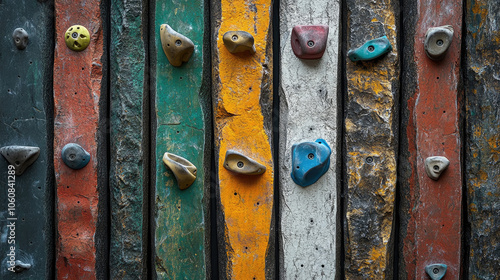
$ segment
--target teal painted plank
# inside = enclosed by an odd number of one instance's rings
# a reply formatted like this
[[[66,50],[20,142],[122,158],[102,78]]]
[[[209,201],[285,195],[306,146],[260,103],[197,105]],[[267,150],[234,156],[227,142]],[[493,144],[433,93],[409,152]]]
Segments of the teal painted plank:
[[[53,194],[54,196],[51,131],[52,123],[52,54],[54,46],[53,37],[53,1],[0,1],[0,69],[0,147],[14,145],[40,147],[39,158],[19,176],[15,176],[15,213],[11,216],[8,212],[8,163],[0,155],[0,218],[1,236],[0,240],[1,264],[0,279],[54,279],[53,255],[54,251],[53,232]],[[17,273],[8,271],[7,255],[11,246],[15,247],[15,259],[31,265],[30,269]],[[28,33],[29,41],[25,50],[17,50],[12,37],[13,31],[17,28],[22,28]],[[7,236],[12,236],[6,225],[11,222],[15,222],[14,239],[8,239]],[[6,218],[18,218],[10,222]]]
[[[112,0],[111,5],[111,37],[110,44],[111,85],[110,89],[111,99],[111,161],[110,166],[111,222],[110,273],[111,279],[146,279],[147,275],[146,265],[147,241],[147,201],[148,179],[147,161],[148,155],[148,115],[147,104],[146,47],[146,21],[147,13],[145,0]]]
[[[155,276],[159,279],[205,279],[208,275],[209,263],[208,240],[209,218],[208,214],[210,151],[209,131],[211,130],[210,121],[210,107],[208,60],[204,54],[205,4],[202,0],[179,1],[169,0],[156,0],[155,20],[151,22],[152,46],[154,50],[152,65],[155,70],[152,75],[157,80],[152,85],[155,89],[156,126],[155,155],[156,174],[154,208],[154,260]],[[163,51],[160,38],[160,28],[161,24],[168,24],[176,31],[191,39],[195,46],[194,53],[188,62],[179,67],[172,66]],[[197,179],[187,190],[180,190],[173,174],[164,164],[162,159],[165,152],[169,152],[185,158],[197,167]]]

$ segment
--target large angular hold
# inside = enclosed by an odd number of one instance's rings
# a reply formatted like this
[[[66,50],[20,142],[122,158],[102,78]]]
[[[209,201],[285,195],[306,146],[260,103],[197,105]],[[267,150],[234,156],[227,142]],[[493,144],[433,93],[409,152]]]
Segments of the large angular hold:
[[[443,278],[446,273],[447,267],[447,265],[443,264],[433,264],[425,266],[425,270],[426,272],[432,280],[439,280]]]
[[[69,167],[76,170],[81,169],[89,163],[90,159],[90,154],[84,149],[79,145],[75,143],[69,143],[64,146],[61,153],[62,155],[63,162]]]
[[[350,50],[347,54],[351,61],[355,62],[356,61],[363,61],[372,60],[381,56],[391,51],[392,50],[392,46],[390,42],[386,36],[384,36],[379,38],[368,41],[360,47],[354,50]]]
[[[7,146],[0,148],[0,153],[9,163],[15,167],[15,174],[19,176],[31,165],[34,163],[39,156],[40,152],[40,148],[36,147],[28,146]]]
[[[291,37],[291,43],[292,49],[294,53],[298,58],[305,59],[318,59],[322,57],[326,49],[327,42],[329,29],[328,25],[298,25],[293,27]]]
[[[254,40],[253,36],[249,33],[244,31],[227,31],[223,36],[223,42],[225,46],[230,53],[237,53],[249,51],[250,53],[254,54],[256,51],[254,44]]]
[[[446,170],[450,163],[449,161],[446,157],[438,156],[432,156],[434,157],[430,157],[426,158],[425,162],[425,166],[426,172],[429,177],[434,180],[438,180],[441,174],[444,170]]]
[[[327,172],[330,165],[330,161],[331,149],[324,139],[318,139],[314,142],[305,142],[298,144],[294,144],[292,147],[292,168],[291,177],[295,183],[303,187],[309,186],[317,181],[321,176]]]
[[[428,57],[433,60],[439,60],[443,59],[452,42],[454,31],[452,25],[446,25],[444,26],[429,28],[427,32],[426,31],[426,36],[424,44],[424,48]]]
[[[262,174],[266,171],[266,167],[251,158],[233,150],[228,150],[225,156],[224,167],[228,170],[239,174],[248,175],[258,175]]]
[[[182,190],[186,189],[192,185],[196,179],[196,175],[197,169],[191,162],[184,158],[171,153],[166,152],[163,157],[163,161],[166,166],[172,171],[177,181],[179,188]]]
[[[162,47],[166,56],[169,61],[171,65],[178,67],[182,65],[183,62],[188,62],[194,51],[194,43],[190,39],[183,35],[175,31],[167,24],[162,24],[160,27],[160,36]]]

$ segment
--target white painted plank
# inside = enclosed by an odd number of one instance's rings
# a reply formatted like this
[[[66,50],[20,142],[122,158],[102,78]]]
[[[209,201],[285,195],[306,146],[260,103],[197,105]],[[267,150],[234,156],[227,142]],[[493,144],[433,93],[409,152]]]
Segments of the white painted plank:
[[[339,230],[337,197],[338,189],[336,169],[339,163],[337,159],[338,147],[338,135],[337,96],[339,63],[340,4],[338,0],[322,0],[318,1],[300,0],[281,0],[280,19],[281,49],[280,102],[280,159],[281,243],[282,257],[280,261],[280,270],[284,279],[334,279],[338,277],[336,266],[338,259],[338,250],[341,240],[337,240],[337,234]],[[294,183],[290,176],[292,157],[292,145],[308,141],[314,141],[319,138],[324,138],[332,149],[330,168],[316,183],[304,188]],[[290,44],[291,30],[296,25],[329,25],[329,31],[326,51],[320,60],[301,60],[294,55]]]

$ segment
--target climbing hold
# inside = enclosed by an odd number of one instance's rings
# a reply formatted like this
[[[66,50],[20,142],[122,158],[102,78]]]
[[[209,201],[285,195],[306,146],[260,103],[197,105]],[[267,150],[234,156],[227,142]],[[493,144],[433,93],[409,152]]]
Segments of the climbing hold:
[[[14,43],[19,50],[23,50],[27,47],[28,41],[28,33],[22,28],[16,28],[13,33],[12,35]]]
[[[183,35],[175,31],[167,24],[162,24],[160,27],[160,36],[162,47],[166,56],[169,61],[171,65],[178,67],[182,65],[183,62],[188,62],[194,51],[194,44],[190,39]]]
[[[291,41],[292,49],[294,53],[298,58],[305,59],[318,59],[322,57],[325,51],[328,37],[329,27],[325,25],[298,25],[293,27],[291,37]]]
[[[253,54],[256,50],[254,44],[254,40],[253,36],[249,33],[244,31],[227,31],[223,36],[223,41],[225,46],[229,52],[234,53],[238,53],[248,51]]]
[[[23,261],[17,260],[16,259],[14,267],[14,271],[17,273],[24,272],[22,271],[29,270],[31,268],[31,264],[22,262]]]
[[[61,154],[62,154],[62,158],[64,162],[69,168],[77,170],[83,168],[89,163],[90,159],[90,154],[84,149],[79,145],[75,143],[67,143],[63,148]]]
[[[163,157],[163,161],[166,166],[172,171],[177,181],[179,188],[182,190],[186,189],[194,183],[196,176],[197,168],[190,162],[184,158],[171,153],[166,152]]]
[[[0,148],[0,153],[9,163],[15,167],[15,174],[19,176],[31,165],[36,161],[39,156],[40,152],[40,148],[36,147],[28,146],[7,146]]]
[[[425,270],[426,272],[432,280],[439,280],[443,278],[445,274],[447,269],[447,265],[443,264],[433,264],[425,266]]]
[[[434,157],[430,157],[426,158],[425,163],[425,169],[427,174],[430,178],[437,181],[443,171],[448,167],[450,163],[448,159],[444,157],[440,156],[432,156]]]
[[[79,52],[85,50],[88,46],[90,42],[90,36],[89,32],[84,26],[78,25],[74,25],[70,27],[69,27],[65,34],[65,41],[68,48],[74,51]]]
[[[309,186],[317,181],[321,176],[327,172],[330,165],[330,161],[331,149],[324,139],[318,139],[314,142],[303,142],[299,144],[294,144],[292,147],[292,168],[291,177],[295,183],[303,187]]]
[[[249,175],[256,175],[263,174],[266,170],[265,166],[246,156],[240,153],[233,150],[227,150],[225,157],[224,166],[227,170],[240,174]]]
[[[444,26],[429,28],[426,34],[424,45],[425,50],[428,57],[433,60],[439,60],[443,59],[452,42],[454,31],[452,25],[446,25]]]
[[[362,61],[371,60],[379,57],[391,51],[392,50],[392,46],[386,36],[384,36],[379,38],[371,40],[367,42],[357,49],[351,50],[347,54],[351,61]]]

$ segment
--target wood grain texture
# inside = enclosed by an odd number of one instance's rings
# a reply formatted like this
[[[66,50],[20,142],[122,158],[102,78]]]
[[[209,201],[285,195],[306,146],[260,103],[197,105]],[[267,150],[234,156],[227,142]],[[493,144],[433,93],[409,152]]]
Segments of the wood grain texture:
[[[467,204],[470,233],[467,237],[469,248],[466,257],[468,261],[468,279],[498,279],[500,268],[500,208],[499,200],[500,194],[500,82],[499,74],[500,68],[499,52],[500,48],[500,7],[497,1],[486,0],[467,1],[465,23],[467,28],[466,41],[466,113],[466,181],[468,193]]]
[[[282,0],[280,14],[281,53],[280,70],[280,199],[280,221],[281,225],[280,238],[280,249],[281,253],[280,276],[284,279],[336,279],[339,273],[338,255],[340,246],[337,235],[340,230],[338,210],[338,187],[337,183],[339,162],[338,157],[339,144],[338,129],[338,92],[340,12],[340,1],[320,1],[314,2],[299,0]],[[307,187],[302,187],[294,183],[291,177],[292,153],[292,145],[308,141],[314,141],[319,138],[325,139],[332,150],[329,170],[315,183]],[[315,60],[303,60],[296,57],[292,50],[290,39],[292,28],[296,25],[329,25],[329,31],[326,50],[322,58]]]
[[[413,45],[412,50],[404,52],[405,70],[405,88],[403,96],[403,131],[404,136],[401,168],[408,172],[402,175],[401,186],[402,199],[406,201],[401,209],[402,225],[401,260],[400,279],[429,279],[424,267],[430,264],[438,263],[447,264],[446,278],[459,279],[461,272],[461,224],[462,186],[460,120],[461,97],[458,89],[460,73],[461,25],[462,8],[460,3],[450,1],[419,0],[405,5],[405,10],[416,9],[408,14],[415,18],[405,22],[405,31],[412,35],[405,43]],[[452,24],[454,31],[454,37],[446,55],[442,61],[434,61],[428,58],[424,49],[425,34],[429,28]],[[448,169],[435,181],[428,177],[425,170],[425,159],[432,156],[445,156],[450,162]]]
[[[274,169],[272,153],[272,69],[273,65],[271,24],[272,0],[259,0],[239,1],[222,0],[212,2],[212,64],[215,152],[218,213],[219,266],[222,279],[275,279],[274,238],[274,216],[273,195]],[[226,151],[231,149],[240,152],[266,166],[266,173],[256,176],[238,175],[227,170],[223,166]],[[223,34],[231,30],[248,32],[254,37],[256,53],[252,55],[248,53],[232,54],[225,48],[222,38]]]
[[[53,18],[53,1],[40,2],[36,1],[29,2],[3,1],[0,5],[0,73],[0,147],[15,145],[24,146],[35,146],[40,148],[40,156],[22,175],[15,177],[15,213],[11,216],[8,210],[8,162],[0,155],[0,182],[1,186],[0,199],[0,226],[2,233],[0,248],[2,253],[0,279],[54,279],[53,261],[54,246],[53,226],[54,196],[52,154],[52,90]],[[16,259],[31,265],[31,269],[18,273],[8,272],[7,255],[11,246],[15,246]],[[11,35],[16,28],[22,28],[28,33],[29,41],[25,50],[17,50]],[[11,232],[7,230],[8,218],[15,218],[15,239],[7,239]]]
[[[347,0],[347,49],[353,49],[362,45],[367,41],[386,35],[394,49],[385,56],[372,61],[354,63],[346,58],[347,92],[345,99],[345,121],[346,175],[345,188],[346,192],[345,243],[345,279],[392,279],[394,208],[396,177],[398,106],[399,63],[397,39],[397,22],[398,2],[392,0],[380,2]]]
[[[154,266],[153,279],[207,279],[210,274],[209,236],[210,223],[208,209],[209,200],[211,113],[209,70],[209,58],[206,54],[205,41],[205,1],[201,0],[178,1],[172,0],[157,0],[155,6],[155,17],[151,27],[153,53],[154,61],[152,61],[155,92],[156,144],[154,161],[156,166],[156,174],[153,224],[154,224]],[[168,24],[176,31],[191,39],[195,46],[194,53],[188,62],[179,67],[175,67],[170,64],[161,46],[160,29],[161,24]],[[165,165],[162,160],[165,151],[185,158],[197,167],[197,179],[187,190],[180,190],[174,175]]]
[[[106,84],[103,78],[103,71],[105,64],[104,54],[103,21],[100,0],[64,0],[55,2],[55,29],[56,42],[54,60],[54,158],[56,189],[56,212],[57,229],[56,252],[56,279],[97,279],[106,274],[107,259],[96,260],[105,251],[107,234],[104,228],[100,228],[100,221],[106,221],[103,215],[105,201],[102,196],[107,187],[100,179],[106,168],[106,150],[101,132],[102,124],[102,116],[105,107],[106,93],[100,89]],[[72,170],[64,164],[61,157],[61,150],[67,143],[76,143],[82,146],[91,156],[89,164],[81,170]],[[81,52],[71,51],[66,45],[64,35],[67,29],[74,24],[84,25],[89,31],[91,38],[89,47]]]
[[[147,147],[148,141],[148,103],[146,55],[147,31],[147,8],[145,0],[112,0],[111,5],[111,19],[110,62],[111,70],[110,75],[111,83],[110,94],[111,100],[110,117],[111,127],[110,142],[111,156],[110,167],[111,223],[110,230],[111,236],[110,245],[110,273],[111,279],[145,279],[147,272],[146,266],[147,252],[147,209],[148,179],[147,160],[149,156]]]

